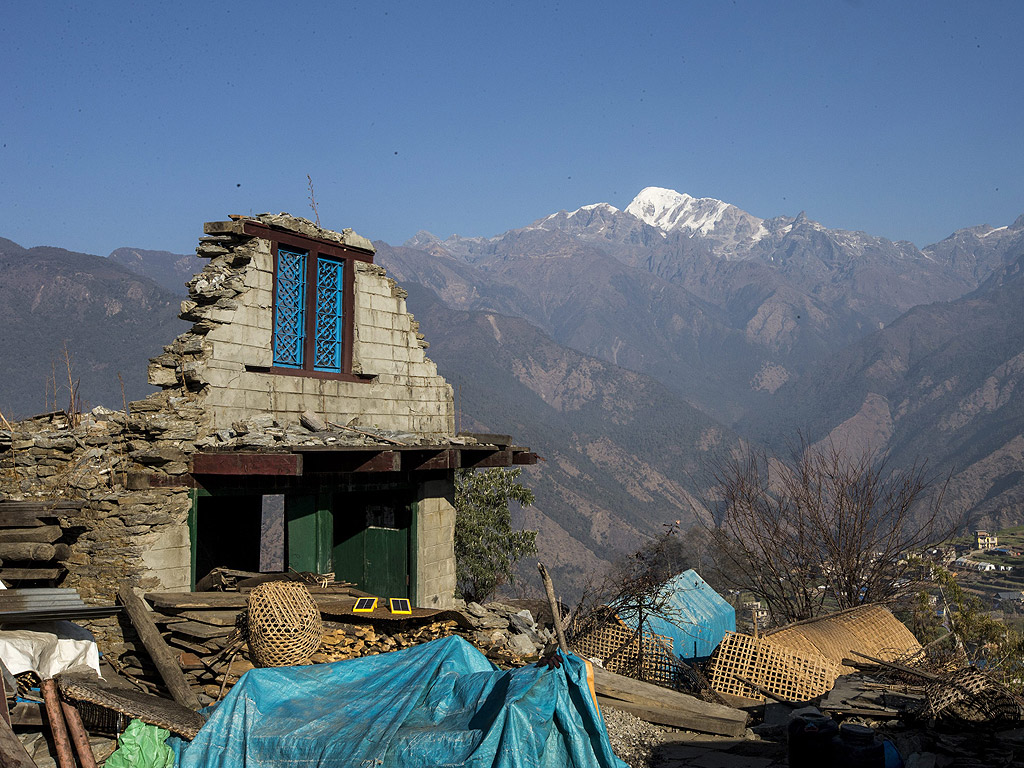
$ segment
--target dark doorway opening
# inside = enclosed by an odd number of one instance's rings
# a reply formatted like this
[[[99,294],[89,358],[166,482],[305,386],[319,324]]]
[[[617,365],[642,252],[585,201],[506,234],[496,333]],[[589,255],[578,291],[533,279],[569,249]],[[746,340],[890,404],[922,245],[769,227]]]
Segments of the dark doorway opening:
[[[217,566],[256,572],[260,571],[260,550],[262,507],[261,495],[215,495],[199,497],[197,506],[196,519],[196,562],[195,579],[200,579]]]

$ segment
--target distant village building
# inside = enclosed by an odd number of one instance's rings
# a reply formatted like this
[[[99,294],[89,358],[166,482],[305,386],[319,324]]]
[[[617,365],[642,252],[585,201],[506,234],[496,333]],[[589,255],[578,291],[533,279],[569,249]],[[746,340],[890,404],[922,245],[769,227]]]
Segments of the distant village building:
[[[989,562],[975,561],[965,557],[959,557],[953,563],[954,567],[964,570],[982,572],[993,571],[997,570],[997,566]]]
[[[978,530],[974,532],[975,546],[975,550],[986,550],[994,548],[998,546],[998,538],[994,534],[990,534],[983,530]]]
[[[428,345],[405,304],[406,294],[374,261],[373,244],[351,231],[333,232],[289,215],[263,215],[208,223],[196,252],[210,261],[190,282],[180,316],[191,325],[150,361],[149,382],[161,390],[115,411],[100,407],[83,414],[47,414],[0,429],[0,544],[21,524],[35,546],[6,547],[0,577],[14,585],[76,587],[87,601],[110,602],[122,582],[147,590],[189,591],[198,579],[218,565],[251,572],[312,571],[386,597],[409,597],[417,607],[449,607],[454,597],[454,470],[536,463],[536,456],[501,435],[455,435],[452,390],[424,353]],[[111,636],[119,635],[115,620],[107,620]]]

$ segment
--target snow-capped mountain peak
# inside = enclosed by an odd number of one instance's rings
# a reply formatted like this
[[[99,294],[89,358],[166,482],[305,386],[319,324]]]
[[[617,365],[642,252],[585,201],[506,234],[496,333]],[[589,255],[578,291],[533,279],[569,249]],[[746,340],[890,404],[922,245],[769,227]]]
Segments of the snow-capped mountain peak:
[[[687,194],[659,187],[647,187],[641,191],[624,211],[665,232],[684,229],[706,235],[714,229],[728,209],[732,207],[728,203],[712,198],[695,198]]]

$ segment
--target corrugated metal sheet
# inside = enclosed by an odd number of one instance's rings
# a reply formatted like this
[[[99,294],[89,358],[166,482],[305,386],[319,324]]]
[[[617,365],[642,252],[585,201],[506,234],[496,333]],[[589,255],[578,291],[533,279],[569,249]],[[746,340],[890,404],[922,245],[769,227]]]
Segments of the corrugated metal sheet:
[[[96,619],[113,615],[121,611],[121,606],[87,606],[74,588],[24,588],[0,590],[0,625],[4,625],[64,619]]]
[[[693,569],[677,575],[663,585],[655,602],[663,606],[662,610],[645,618],[645,630],[672,638],[674,651],[680,658],[689,659],[709,656],[721,641],[727,632],[734,632],[736,628],[734,608],[708,585]],[[620,612],[620,619],[634,630],[637,625],[637,616],[635,612]]]

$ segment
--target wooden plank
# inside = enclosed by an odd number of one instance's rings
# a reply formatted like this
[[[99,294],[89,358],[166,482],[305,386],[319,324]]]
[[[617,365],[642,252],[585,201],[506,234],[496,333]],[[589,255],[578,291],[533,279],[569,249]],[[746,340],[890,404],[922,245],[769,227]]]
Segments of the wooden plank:
[[[33,528],[13,528],[0,532],[0,541],[7,543],[24,542],[38,542],[51,544],[59,539],[63,533],[58,525],[41,525]]]
[[[744,733],[748,717],[747,713],[722,705],[702,701],[691,696],[618,675],[598,667],[593,667],[595,689],[601,702],[628,712],[651,722],[700,732],[726,736],[738,736]]]
[[[42,704],[34,702],[26,702],[18,702],[10,711],[12,725],[25,726],[43,726],[43,711]]]
[[[37,527],[45,524],[39,519],[63,518],[79,510],[84,506],[84,502],[50,501],[34,501],[30,502],[14,501],[0,502],[0,528],[14,528]]]
[[[249,475],[272,476],[300,476],[302,472],[302,456],[294,453],[263,453],[236,452],[232,453],[195,453],[192,460],[193,474],[204,475]]]
[[[248,591],[244,592],[203,592],[189,593],[155,592],[146,594],[146,600],[161,611],[179,612],[208,609],[215,610],[244,609],[247,605]],[[322,589],[314,587],[307,588],[315,603],[334,603],[344,596],[365,596],[365,593],[350,587],[341,586]]]
[[[156,608],[176,610],[245,608],[247,604],[247,595],[236,592],[153,592],[145,594],[146,600]]]
[[[14,732],[10,724],[0,717],[0,764],[6,768],[36,768],[36,764]]]
[[[80,500],[52,499],[36,499],[34,500],[10,500],[0,501],[0,516],[7,511],[21,511],[40,514],[51,517],[60,516],[60,513],[80,510],[85,506],[85,502]]]
[[[17,581],[40,580],[57,580],[65,571],[64,567],[56,568],[20,568],[0,567],[0,579]]]
[[[280,572],[285,570],[285,494],[263,494],[261,503],[260,563],[259,568],[260,572]]]
[[[229,626],[217,626],[194,621],[186,621],[173,624],[168,627],[169,632],[203,640],[223,637],[227,635],[232,631],[233,627]]]
[[[169,644],[202,657],[209,656],[212,652],[210,648],[203,644],[192,642],[180,637],[176,637],[172,635],[168,639]]]
[[[205,611],[195,610],[181,612],[178,617],[209,625],[233,628],[236,624],[236,620],[241,611],[237,610],[209,610]]]
[[[153,622],[144,603],[132,590],[128,585],[122,585],[118,590],[118,597],[127,610],[132,623],[150,656],[153,660],[171,695],[178,703],[195,711],[199,710],[201,706],[199,700],[189,686],[174,655],[164,642],[156,626]]]

